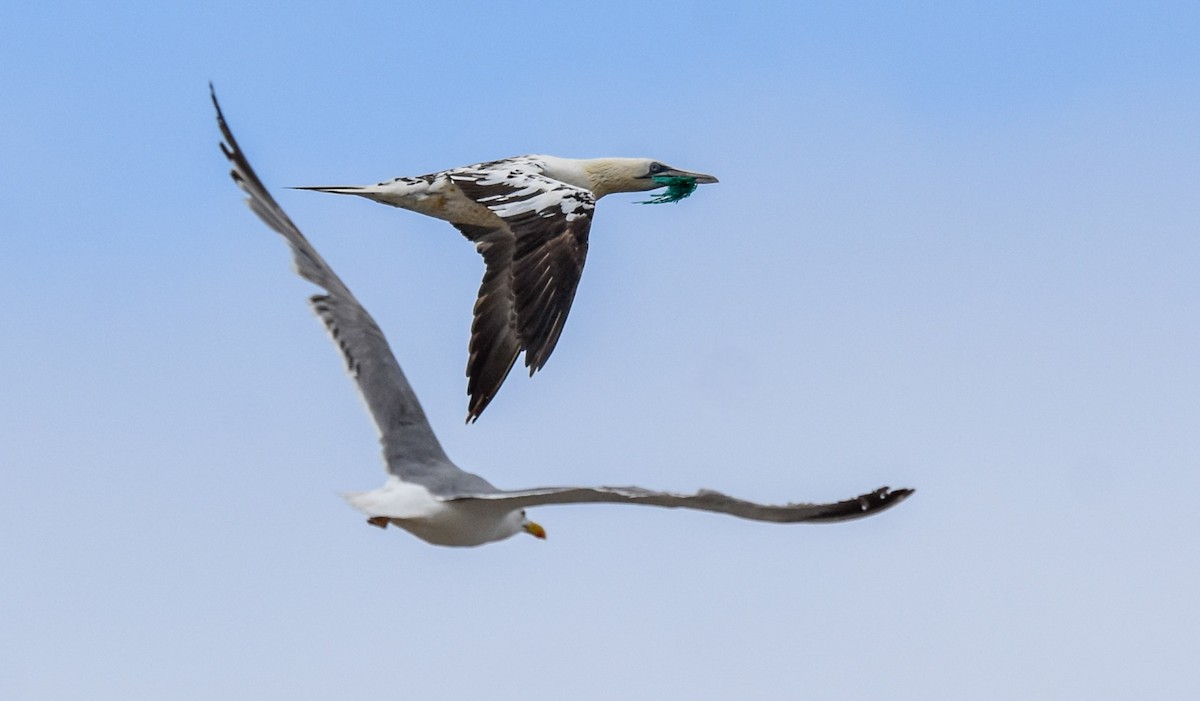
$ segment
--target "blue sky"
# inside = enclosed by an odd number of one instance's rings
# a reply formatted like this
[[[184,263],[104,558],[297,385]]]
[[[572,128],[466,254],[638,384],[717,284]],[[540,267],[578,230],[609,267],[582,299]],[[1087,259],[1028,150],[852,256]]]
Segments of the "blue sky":
[[[0,336],[0,530],[0,697],[28,699],[470,697],[505,699],[714,698],[1186,698],[1200,631],[1197,510],[1200,265],[1200,12],[1191,3],[816,4],[588,3],[207,4],[25,4],[9,9],[0,36],[0,204],[6,332]],[[206,81],[212,80],[249,159],[305,232],[381,323],[451,457],[504,487],[603,483],[689,490],[704,486],[763,501],[840,499],[886,484],[920,491],[897,510],[853,524],[779,527],[702,514],[610,506],[541,509],[549,541],[521,538],[474,550],[436,549],[398,532],[371,530],[336,494],[377,486],[383,478],[373,432],[335,351],[303,302],[312,288],[292,275],[285,246],[245,209],[219,152]],[[522,153],[647,156],[721,177],[678,205],[640,206],[636,195],[614,195],[599,204],[580,293],[555,356],[535,379],[514,375],[476,426],[464,426],[466,339],[482,263],[449,225],[363,201],[282,190],[283,186],[369,182]]]

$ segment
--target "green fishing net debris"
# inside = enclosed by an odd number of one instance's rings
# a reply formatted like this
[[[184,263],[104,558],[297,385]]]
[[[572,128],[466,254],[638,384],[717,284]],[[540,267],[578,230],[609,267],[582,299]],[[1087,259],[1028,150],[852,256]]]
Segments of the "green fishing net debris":
[[[657,175],[652,177],[655,182],[667,186],[666,191],[653,197],[649,200],[637,202],[641,204],[652,204],[676,202],[691,195],[697,188],[696,178],[692,177],[678,176]]]

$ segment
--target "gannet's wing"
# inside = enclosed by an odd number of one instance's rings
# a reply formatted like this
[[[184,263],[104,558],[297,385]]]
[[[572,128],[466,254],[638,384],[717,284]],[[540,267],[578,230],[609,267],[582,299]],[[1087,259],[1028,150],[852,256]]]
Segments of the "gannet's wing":
[[[522,158],[451,170],[449,177],[466,196],[487,207],[504,221],[514,238],[510,274],[517,333],[531,374],[542,368],[557,343],[574,298],[585,261],[595,198],[589,191],[541,175],[537,167]]]
[[[222,150],[232,165],[231,176],[246,194],[249,206],[268,226],[283,236],[293,251],[295,270],[300,276],[324,289],[327,293],[311,297],[310,303],[343,353],[348,369],[378,428],[388,471],[403,480],[424,485],[436,493],[445,493],[476,483],[474,476],[463,472],[451,463],[432,430],[413,390],[409,384],[377,324],[268,192],[248,162],[228,126],[213,91],[212,98],[223,137]]]
[[[791,503],[783,505],[766,505],[734,498],[716,491],[704,490],[688,495],[649,490],[638,487],[554,487],[526,490],[500,491],[492,494],[464,495],[450,501],[481,501],[503,502],[506,507],[512,509],[557,504],[600,503],[638,504],[670,508],[682,508],[716,512],[753,520],[782,523],[803,522],[826,522],[850,520],[880,512],[906,499],[915,490],[883,487],[872,492],[840,502],[820,504]]]
[[[514,243],[513,233],[506,228],[493,228],[462,224],[453,224],[465,237],[474,243],[485,262],[485,271],[474,307],[467,367],[469,403],[467,421],[472,422],[483,412],[505,380],[522,348],[518,332],[512,274]]]

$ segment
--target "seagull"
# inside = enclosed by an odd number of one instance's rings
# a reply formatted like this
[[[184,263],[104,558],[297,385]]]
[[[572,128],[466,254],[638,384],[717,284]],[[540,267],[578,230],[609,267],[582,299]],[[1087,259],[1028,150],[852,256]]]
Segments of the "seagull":
[[[474,308],[467,368],[469,402],[467,422],[475,421],[495,396],[522,350],[530,376],[543,367],[556,346],[574,298],[585,261],[593,212],[597,201],[608,194],[647,191],[666,186],[669,190],[646,203],[675,202],[691,193],[698,184],[719,182],[711,175],[680,170],[651,159],[637,158],[573,159],[542,155],[527,155],[477,164],[414,177],[399,177],[373,185],[301,187],[297,189],[358,196],[448,221],[473,243],[485,262],[485,271]]]
[[[431,544],[443,546],[475,546],[505,539],[523,532],[545,540],[546,530],[526,516],[526,508],[556,504],[599,503],[637,504],[718,512],[752,520],[783,523],[841,521],[859,518],[888,509],[913,494],[913,489],[881,489],[837,503],[768,505],[742,500],[708,489],[689,495],[631,487],[552,487],[502,491],[481,476],[461,470],[447,457],[379,326],[265,188],[236,142],[210,86],[223,141],[220,147],[232,166],[231,176],[246,195],[249,207],[290,245],[297,274],[325,291],[310,298],[310,304],[343,354],[348,369],[379,431],[388,478],[382,488],[344,495],[348,502],[366,515],[368,524],[383,528],[394,525]]]

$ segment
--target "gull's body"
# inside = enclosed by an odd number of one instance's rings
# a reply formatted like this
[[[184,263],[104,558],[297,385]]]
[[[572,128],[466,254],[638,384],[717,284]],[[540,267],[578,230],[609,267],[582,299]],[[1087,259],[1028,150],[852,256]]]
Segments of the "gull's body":
[[[474,421],[494,397],[522,350],[531,375],[542,368],[554,349],[567,318],[585,262],[592,216],[597,200],[611,193],[647,191],[662,187],[667,179],[683,179],[691,183],[716,183],[715,176],[679,170],[650,159],[622,158],[572,159],[534,154],[494,161],[413,177],[402,177],[367,186],[330,186],[297,188],[339,194],[351,194],[447,221],[474,243],[486,266],[474,310],[467,369],[469,402],[467,421]]]
[[[524,531],[545,538],[542,528],[525,517],[526,506],[596,502],[641,504],[706,510],[757,520],[780,522],[816,522],[854,519],[886,509],[907,497],[912,490],[890,490],[885,487],[849,500],[827,504],[766,505],[740,500],[712,491],[683,495],[631,487],[555,487],[508,491],[499,489],[482,477],[459,469],[446,455],[431,428],[417,399],[377,324],[269,194],[241,152],[212,95],[224,141],[222,149],[233,166],[232,177],[248,196],[249,207],[269,226],[283,236],[292,249],[297,274],[326,290],[309,301],[342,352],[350,372],[379,430],[388,477],[382,488],[347,495],[347,500],[367,515],[369,523],[379,526],[395,525],[430,543],[452,546],[471,546],[500,540]]]
[[[427,487],[403,480],[392,474],[380,489],[344,495],[348,502],[367,515],[371,524],[384,527],[389,524],[399,526],[429,543],[446,546],[473,546],[503,539],[525,530],[536,535],[540,528],[525,519],[523,510],[514,510],[501,503],[478,503],[439,499]],[[494,487],[484,481],[475,488],[481,493],[499,493]]]

